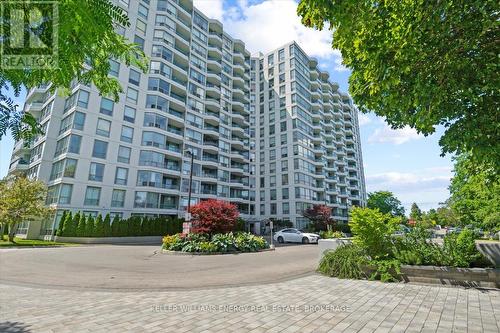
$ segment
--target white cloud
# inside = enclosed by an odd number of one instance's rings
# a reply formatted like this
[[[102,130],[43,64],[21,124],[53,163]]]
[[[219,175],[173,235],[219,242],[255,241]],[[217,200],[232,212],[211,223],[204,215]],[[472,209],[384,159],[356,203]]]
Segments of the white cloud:
[[[397,172],[393,171],[368,175],[366,177],[367,190],[370,192],[382,190],[392,191],[408,210],[412,203],[415,202],[423,209],[436,208],[439,202],[445,201],[449,195],[448,187],[452,176],[452,167],[435,167],[433,168],[427,168],[410,172]]]
[[[220,21],[224,20],[223,19],[224,12],[223,7],[223,0],[194,0],[194,6],[204,13],[204,14],[210,18],[216,19]]]
[[[371,121],[370,117],[366,114],[360,113],[359,112],[358,117],[359,126],[363,126],[370,123]]]
[[[234,37],[243,40],[248,48],[252,53],[261,52],[265,53],[294,40],[304,49],[309,56],[321,58],[331,58],[335,65],[336,70],[347,70],[342,64],[340,51],[332,49],[332,32],[327,29],[320,31],[305,27],[301,22],[296,12],[298,3],[294,0],[269,0],[252,4],[245,0],[239,0],[234,6],[223,8],[223,0],[195,0],[194,5],[208,16],[222,21],[225,30]]]
[[[416,130],[407,126],[403,128],[399,129],[393,129],[385,123],[384,126],[376,129],[372,135],[368,139],[368,143],[390,143],[398,145],[402,144],[409,141],[414,140],[420,139],[425,136],[418,134]]]

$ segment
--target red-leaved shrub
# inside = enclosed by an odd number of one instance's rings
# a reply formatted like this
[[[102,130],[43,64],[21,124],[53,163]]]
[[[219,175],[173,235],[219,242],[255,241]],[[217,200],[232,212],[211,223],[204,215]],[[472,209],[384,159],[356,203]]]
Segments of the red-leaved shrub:
[[[192,219],[192,227],[191,232],[196,233],[206,233],[210,234],[221,233],[226,233],[232,231],[236,223],[239,216],[239,212],[236,207],[237,206],[226,201],[211,199],[210,200],[202,201],[190,208]]]

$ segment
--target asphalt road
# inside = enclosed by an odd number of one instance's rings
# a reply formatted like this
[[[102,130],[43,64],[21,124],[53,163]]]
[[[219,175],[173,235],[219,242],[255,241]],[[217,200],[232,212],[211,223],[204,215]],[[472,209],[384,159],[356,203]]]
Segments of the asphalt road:
[[[317,264],[318,252],[317,245],[301,245],[277,247],[275,251],[256,253],[200,256],[163,254],[158,246],[115,246],[102,245],[60,248],[16,249],[0,249],[0,283],[26,286],[71,289],[106,290],[148,290],[191,289],[263,284],[283,281],[314,273]]]

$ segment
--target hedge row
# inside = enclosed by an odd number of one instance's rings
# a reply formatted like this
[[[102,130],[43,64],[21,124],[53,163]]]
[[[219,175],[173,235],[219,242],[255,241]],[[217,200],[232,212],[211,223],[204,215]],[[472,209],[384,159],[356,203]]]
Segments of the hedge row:
[[[112,222],[108,213],[104,218],[100,214],[95,218],[91,216],[86,216],[79,212],[74,215],[70,212],[64,212],[63,216],[59,224],[56,235],[66,237],[110,237],[145,236],[160,236],[171,235],[182,232],[182,226],[183,220],[178,218],[161,217],[153,218],[133,216],[127,219],[120,219],[116,215]]]

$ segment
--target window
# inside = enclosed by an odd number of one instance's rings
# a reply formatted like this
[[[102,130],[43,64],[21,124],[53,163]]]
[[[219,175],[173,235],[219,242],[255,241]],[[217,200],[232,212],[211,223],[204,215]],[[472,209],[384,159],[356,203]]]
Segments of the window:
[[[92,156],[96,158],[100,158],[105,159],[107,154],[107,151],[108,143],[104,141],[99,140],[95,140],[94,143]]]
[[[282,185],[288,185],[288,174],[282,174]]]
[[[161,92],[165,94],[169,94],[170,88],[170,84],[167,82],[161,79],[157,78],[149,78],[148,83],[148,90]]]
[[[115,184],[120,185],[127,185],[128,177],[128,169],[126,168],[118,167],[116,168],[115,179]]]
[[[86,190],[84,202],[84,205],[94,206],[98,206],[100,200],[101,188],[88,186]]]
[[[276,200],[276,189],[271,189],[270,192],[270,200]]]
[[[72,193],[73,185],[69,184],[62,184],[61,187],[59,197],[59,204],[70,204],[71,202]]]
[[[130,69],[129,76],[129,83],[133,84],[137,86],[139,86],[140,82],[140,78],[141,76],[140,72],[136,71],[132,69]]]
[[[99,118],[97,124],[96,134],[102,136],[109,137],[110,135],[110,133],[111,121]]]
[[[167,111],[168,109],[168,101],[164,98],[160,96],[152,95],[147,95],[146,102],[146,108],[159,109],[157,110]]]
[[[125,198],[126,192],[125,190],[120,190],[114,189],[112,193],[112,196],[111,207],[123,207],[124,205]]]
[[[130,161],[131,152],[131,148],[123,146],[119,146],[118,153],[117,161],[123,163],[127,163],[127,165]]]
[[[108,74],[112,76],[119,77],[120,65],[120,63],[114,60],[109,60],[110,67],[109,72]]]
[[[134,43],[136,43],[140,48],[140,49],[144,51],[144,46],[145,40],[142,38],[136,35],[134,37]]]
[[[120,140],[125,142],[132,143],[133,139],[134,129],[130,127],[126,126],[122,126],[121,136]]]
[[[111,100],[106,98],[102,98],[101,101],[100,109],[100,113],[110,116],[114,115],[113,114],[114,102]]]
[[[282,191],[282,199],[289,199],[289,189],[287,188],[283,188]]]
[[[289,147],[285,146],[281,148],[281,157],[283,158],[288,156],[288,148]]]
[[[64,160],[63,160],[53,163],[49,179],[50,181],[56,179],[60,178],[62,176],[62,172],[64,163]]]
[[[69,142],[68,151],[70,153],[79,154],[81,143],[81,141],[82,137],[78,135],[71,135]]]
[[[268,56],[268,66],[273,66],[274,64],[274,54],[272,54]]]
[[[137,19],[136,22],[136,29],[140,31],[144,34],[146,33],[147,26],[146,23],[139,19]]]
[[[86,108],[88,107],[89,96],[89,92],[88,92],[84,90],[80,90],[77,104],[79,107]]]
[[[104,173],[104,164],[92,162],[90,165],[88,180],[95,181],[102,182]]]
[[[142,4],[139,4],[138,11],[138,15],[143,18],[147,20],[148,15],[148,11],[149,11],[147,7]]]
[[[73,125],[73,129],[79,130],[83,130],[84,129],[85,117],[86,117],[84,113],[80,112],[75,112],[74,115]]]
[[[290,210],[289,212],[289,203],[282,203],[282,214],[289,214]]]
[[[285,57],[285,54],[284,49],[282,49],[278,51],[278,61],[280,62],[284,61]]]
[[[77,160],[75,159],[66,159],[64,170],[64,174],[63,172],[64,177],[67,177],[74,178],[76,170],[77,162]]]
[[[134,104],[137,104],[138,96],[138,91],[135,89],[128,87],[127,90],[126,98],[128,102],[130,102]]]
[[[125,106],[124,111],[124,115],[123,120],[131,123],[135,123],[135,117],[136,111],[134,108],[127,106]]]

